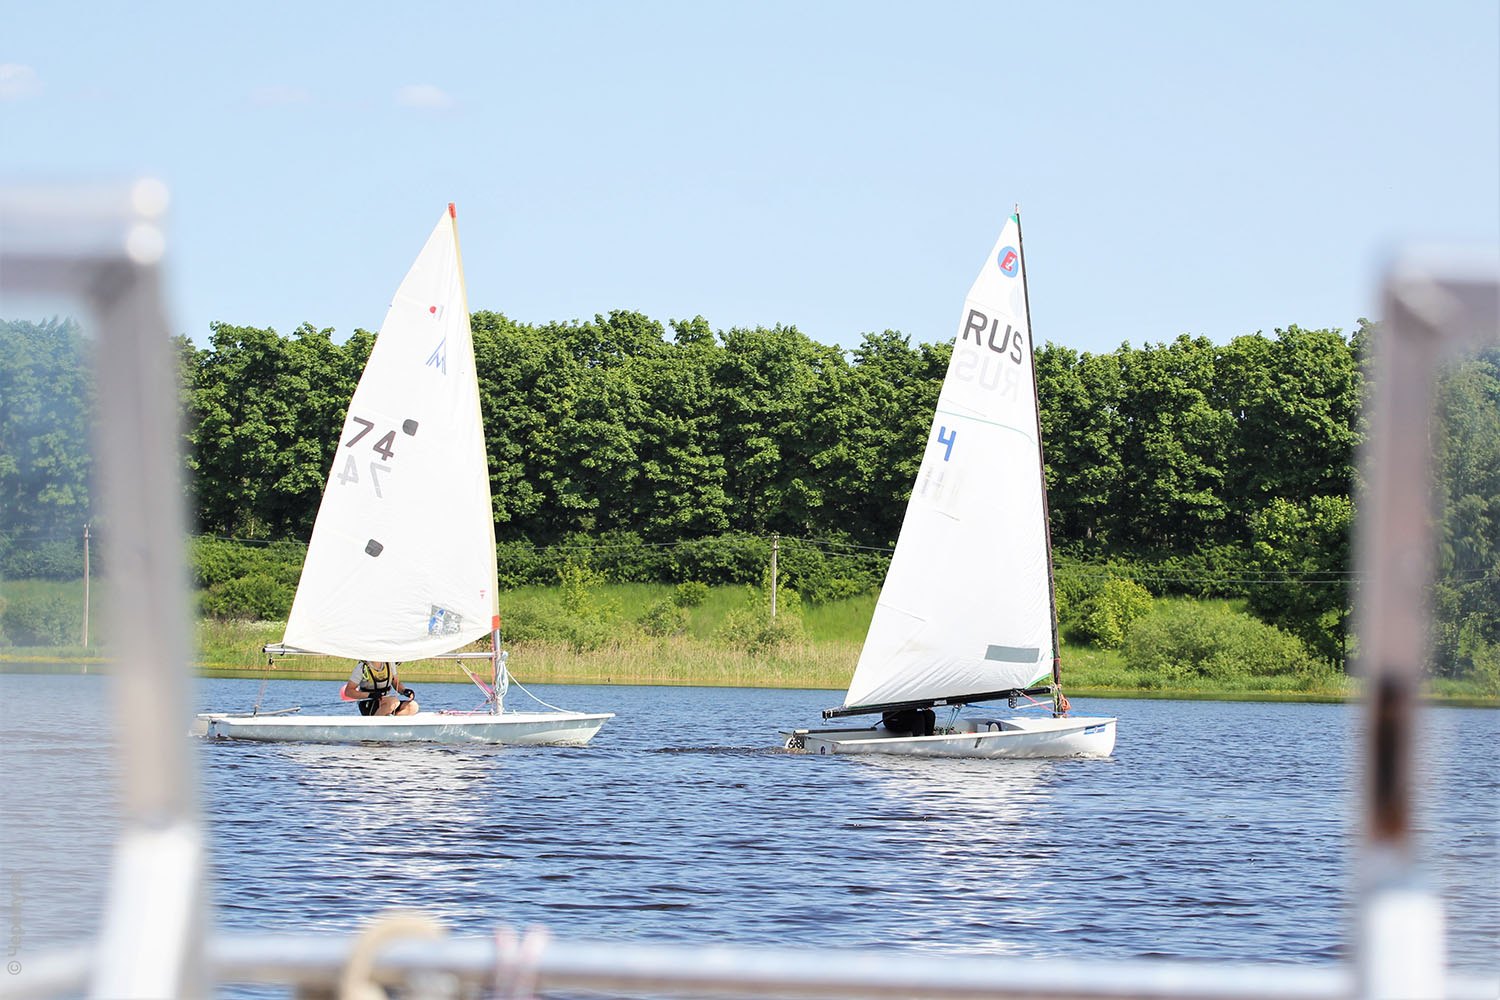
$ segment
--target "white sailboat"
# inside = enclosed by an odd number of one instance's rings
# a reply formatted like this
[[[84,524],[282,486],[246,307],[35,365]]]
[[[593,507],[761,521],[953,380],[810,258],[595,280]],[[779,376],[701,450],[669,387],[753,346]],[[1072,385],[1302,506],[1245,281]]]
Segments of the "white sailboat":
[[[492,674],[488,685],[464,669],[486,694],[486,708],[470,713],[424,711],[397,716],[207,713],[199,716],[195,730],[209,737],[270,741],[381,742],[425,741],[579,745],[587,742],[612,714],[557,711],[510,712],[502,705],[508,682],[500,635],[494,521],[474,354],[454,209],[450,204],[395,294],[347,412],[282,643],[265,649],[272,655],[312,654],[393,663],[433,658],[489,660]],[[490,652],[455,653],[489,634]]]
[[[1019,214],[1012,214],[969,292],[926,447],[888,572],[844,704],[824,712],[824,718],[879,713],[882,723],[866,728],[795,730],[785,734],[787,749],[819,753],[868,753],[992,757],[1109,756],[1115,743],[1116,718],[1071,717],[1060,687],[1059,654],[1039,417]],[[958,706],[1005,699],[1013,706],[1022,698],[1052,710],[1045,716],[960,716]],[[952,705],[951,718],[938,720],[935,708]]]

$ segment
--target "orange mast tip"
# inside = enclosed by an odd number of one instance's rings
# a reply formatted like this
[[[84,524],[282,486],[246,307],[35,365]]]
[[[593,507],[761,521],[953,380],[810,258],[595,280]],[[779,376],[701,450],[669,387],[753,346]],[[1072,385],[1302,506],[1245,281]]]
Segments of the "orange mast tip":
[[[448,210],[451,218],[456,219],[456,214],[455,203],[450,202],[448,205]]]

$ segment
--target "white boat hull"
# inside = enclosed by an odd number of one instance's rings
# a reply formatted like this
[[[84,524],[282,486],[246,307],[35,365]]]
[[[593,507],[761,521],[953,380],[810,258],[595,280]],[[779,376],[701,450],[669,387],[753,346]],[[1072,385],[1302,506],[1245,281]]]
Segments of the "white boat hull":
[[[892,754],[922,756],[1013,758],[1107,757],[1112,753],[1116,736],[1116,719],[1099,717],[1065,717],[962,720],[961,730],[925,736],[897,736],[882,728],[858,729],[798,730],[786,733],[786,749],[818,754]]]
[[[233,739],[268,742],[370,743],[478,743],[520,745],[553,745],[584,746],[614,713],[512,712],[497,714],[453,714],[437,712],[421,712],[407,716],[287,715],[252,716],[216,713],[198,714],[192,732],[209,739]]]

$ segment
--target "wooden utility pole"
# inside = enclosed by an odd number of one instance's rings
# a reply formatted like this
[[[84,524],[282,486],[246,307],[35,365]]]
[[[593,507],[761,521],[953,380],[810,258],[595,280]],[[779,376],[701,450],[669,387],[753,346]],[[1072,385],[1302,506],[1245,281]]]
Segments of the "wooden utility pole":
[[[82,629],[82,645],[86,648],[89,644],[90,633],[89,622],[90,600],[90,525],[86,523],[83,530],[83,606]]]
[[[773,535],[773,540],[771,566],[771,601],[770,606],[772,620],[776,618],[777,610],[778,565],[779,535]]]

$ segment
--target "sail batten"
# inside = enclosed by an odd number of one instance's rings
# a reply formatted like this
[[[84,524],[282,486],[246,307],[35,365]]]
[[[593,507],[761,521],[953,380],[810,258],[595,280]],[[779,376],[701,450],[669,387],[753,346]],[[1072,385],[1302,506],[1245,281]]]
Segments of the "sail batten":
[[[395,293],[348,409],[282,643],[340,658],[405,661],[448,652],[490,633],[498,604],[492,505],[472,341],[455,222],[450,205]]]
[[[1054,674],[1051,575],[1033,359],[1018,216],[1010,217],[965,299],[949,366],[888,573],[841,714],[887,710],[891,706],[959,703],[1026,691]]]

